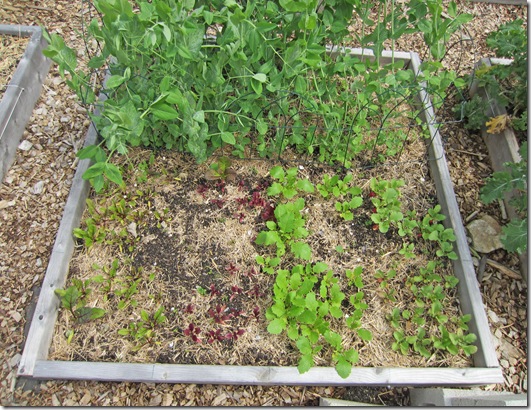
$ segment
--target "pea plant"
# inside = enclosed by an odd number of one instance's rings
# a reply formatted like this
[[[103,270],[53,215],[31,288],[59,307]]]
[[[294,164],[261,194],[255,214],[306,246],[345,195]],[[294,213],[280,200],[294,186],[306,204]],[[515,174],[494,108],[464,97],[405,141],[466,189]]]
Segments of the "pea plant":
[[[115,154],[126,154],[129,147],[145,146],[178,150],[189,153],[201,163],[221,147],[242,158],[249,149],[263,157],[281,153],[288,145],[300,152],[318,156],[321,161],[348,163],[369,144],[360,137],[377,123],[381,124],[394,115],[404,115],[388,108],[390,100],[407,100],[422,86],[431,88],[440,96],[456,77],[435,63],[444,56],[449,37],[471,19],[470,15],[458,13],[455,2],[450,2],[444,14],[442,0],[394,2],[391,8],[379,1],[342,3],[282,1],[259,2],[151,0],[93,0],[90,4],[97,12],[98,17],[89,22],[84,36],[87,44],[97,43],[97,52],[90,56],[87,72],[79,67],[76,51],[69,48],[59,35],[45,33],[49,45],[43,53],[58,64],[59,71],[84,104],[98,104],[99,115],[90,115],[101,138],[101,143],[81,149],[77,156],[95,161],[84,175],[99,192],[107,181],[123,185],[121,170],[109,160]],[[379,63],[385,39],[395,40],[420,29],[434,61],[426,61],[418,78],[395,61],[386,67]],[[363,25],[362,45],[375,50],[375,62],[348,54],[331,56],[326,46],[344,44],[354,15]],[[324,127],[305,126],[303,118],[306,113],[317,115]],[[105,83],[94,85],[90,73],[103,70],[108,73]],[[380,21],[374,22],[367,17],[371,8],[377,8]],[[369,145],[391,145],[378,135]],[[96,92],[101,89],[106,98],[103,102],[96,99]],[[398,150],[389,146],[388,156]]]

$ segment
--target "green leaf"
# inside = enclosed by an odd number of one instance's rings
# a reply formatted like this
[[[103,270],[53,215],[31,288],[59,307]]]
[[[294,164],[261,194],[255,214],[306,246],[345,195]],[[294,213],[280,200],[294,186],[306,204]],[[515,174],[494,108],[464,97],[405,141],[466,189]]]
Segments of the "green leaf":
[[[175,119],[179,118],[179,113],[171,106],[162,102],[153,105],[150,109],[151,113],[157,118],[166,121]]]
[[[335,318],[339,318],[343,317],[343,313],[340,307],[332,305],[329,310],[330,310],[330,314]]]
[[[276,231],[261,231],[257,236],[255,243],[259,245],[264,245],[268,246],[277,243],[281,241]]]
[[[105,160],[106,156],[105,151],[98,145],[90,145],[79,150],[77,153],[78,158],[83,159],[91,159],[95,162],[102,162]]]
[[[262,73],[257,73],[252,76],[253,80],[254,79],[261,83],[265,83],[267,81],[267,77],[266,74]]]
[[[363,202],[363,200],[361,197],[357,196],[355,197],[353,197],[349,203],[349,207],[352,209],[355,209],[361,206]]]
[[[286,327],[286,322],[284,318],[277,318],[272,321],[269,324],[267,328],[268,332],[272,334],[280,334]]]
[[[336,332],[331,331],[327,331],[324,336],[325,336],[325,340],[335,349],[338,350],[341,348],[342,338],[340,334]]]
[[[340,289],[339,285],[336,283],[334,283],[331,288],[330,291],[330,296],[333,303],[339,304],[345,299],[345,295]]]
[[[279,301],[278,301],[272,306],[271,307],[271,312],[277,316],[279,318],[285,315],[285,306],[283,302]]]
[[[290,248],[295,257],[305,260],[310,260],[311,258],[312,252],[310,247],[307,243],[303,242],[295,242],[293,243],[292,243]]]
[[[307,83],[304,77],[302,76],[297,76],[295,80],[295,92],[299,93],[300,94],[305,94],[307,91]]]
[[[478,349],[475,345],[465,345],[467,346],[462,346],[462,348],[464,352],[467,356],[470,356],[476,353]]]
[[[96,319],[101,317],[106,313],[103,309],[87,307],[81,307],[75,310],[76,319],[76,322],[81,323],[85,323],[91,320]]]
[[[54,292],[61,300],[62,307],[70,310],[74,308],[77,304],[79,300],[79,291],[75,286],[71,286],[65,290],[61,289],[56,289]]]
[[[311,292],[307,294],[305,299],[306,301],[306,308],[312,311],[316,311],[319,305],[318,300],[317,302],[316,296],[314,292]]]
[[[312,354],[312,348],[310,342],[307,337],[302,337],[297,340],[296,345],[300,352],[304,355]]]
[[[284,197],[287,199],[293,198],[296,194],[297,196],[297,190],[293,188],[284,188],[283,191]]]
[[[365,341],[369,341],[372,340],[373,335],[371,334],[373,333],[368,330],[363,328],[361,328],[356,330],[361,339]]]
[[[236,140],[233,133],[227,132],[222,132],[221,135],[222,140],[226,143],[230,145],[234,145],[236,144]]]
[[[105,181],[102,175],[98,175],[92,178],[89,178],[92,185],[97,193],[101,191],[103,189]]]
[[[120,169],[115,165],[111,163],[104,163],[105,165],[104,171],[104,175],[111,181],[118,185],[123,185],[124,183]]]
[[[92,69],[98,69],[102,67],[105,63],[106,59],[103,55],[98,55],[100,56],[95,56],[91,58],[87,64],[88,67]]]
[[[358,351],[352,348],[344,352],[343,355],[347,361],[348,361],[352,364],[353,364],[357,363],[359,359],[359,355]]]
[[[323,317],[327,315],[329,311],[329,305],[328,301],[326,301],[320,305],[318,309],[318,316],[322,318]]]
[[[352,365],[346,360],[342,357],[341,356],[336,364],[335,368],[339,376],[343,378],[343,379],[348,378],[348,377],[351,373],[352,369]]]
[[[262,83],[258,81],[253,78],[251,78],[251,86],[254,91],[257,95],[261,95],[263,90]]]
[[[313,193],[314,191],[314,187],[312,183],[307,179],[297,180],[296,186],[298,189],[304,191],[308,193]]]
[[[104,172],[106,167],[105,164],[107,163],[103,162],[98,162],[87,169],[84,173],[82,177],[85,180],[89,180],[98,176],[102,176]]]
[[[271,168],[270,173],[271,177],[278,180],[283,181],[285,176],[285,173],[282,167],[280,166],[273,166],[275,167]]]
[[[113,75],[109,77],[105,83],[106,88],[108,88],[113,89],[118,87],[125,82],[126,78],[120,75]]]
[[[204,123],[205,121],[204,111],[200,110],[195,112],[192,117],[193,120],[199,123]]]
[[[509,222],[506,226],[502,227],[503,234],[500,239],[505,249],[510,252],[517,252],[518,254],[522,254],[526,251],[527,247],[528,237],[528,229],[527,218],[519,220],[513,220]]]
[[[91,314],[90,319],[93,320],[103,317],[106,313],[107,312],[103,309],[99,308],[91,308]]]
[[[474,343],[477,339],[477,337],[474,333],[470,333],[466,335],[465,334],[464,339],[465,343],[470,344]]]
[[[304,355],[300,357],[299,362],[297,367],[300,374],[304,373],[308,371],[313,367],[314,363],[312,355],[308,355]]]
[[[317,262],[313,267],[313,272],[318,274],[323,272],[327,270],[328,269],[328,265],[326,263],[322,262]]]
[[[267,132],[269,128],[267,124],[263,119],[259,119],[256,124],[256,128],[260,135],[265,135]]]
[[[481,200],[486,204],[490,203],[497,199],[502,199],[504,194],[512,189],[517,179],[513,179],[511,173],[507,171],[500,171],[494,173],[491,177],[487,179],[486,185],[481,188],[480,192]]]
[[[288,337],[292,340],[297,340],[299,337],[299,333],[298,328],[296,324],[291,324],[288,328],[287,333]]]
[[[311,325],[312,324],[316,322],[317,316],[315,312],[316,311],[308,310],[304,310],[297,318],[300,323],[307,324]]]

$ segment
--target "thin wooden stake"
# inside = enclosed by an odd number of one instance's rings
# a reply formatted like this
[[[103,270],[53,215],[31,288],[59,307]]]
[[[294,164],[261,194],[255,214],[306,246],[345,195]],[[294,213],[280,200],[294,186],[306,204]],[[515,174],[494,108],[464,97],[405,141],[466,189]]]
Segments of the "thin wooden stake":
[[[497,269],[501,272],[514,279],[518,280],[522,279],[521,275],[512,269],[505,266],[496,261],[489,259],[487,259],[487,264]]]

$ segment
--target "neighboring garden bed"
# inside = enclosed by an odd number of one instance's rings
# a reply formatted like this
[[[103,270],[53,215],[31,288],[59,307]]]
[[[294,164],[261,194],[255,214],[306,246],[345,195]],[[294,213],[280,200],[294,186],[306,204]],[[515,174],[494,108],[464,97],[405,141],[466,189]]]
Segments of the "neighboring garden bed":
[[[501,380],[489,331],[426,86],[435,86],[440,98],[453,79],[436,71],[438,65],[421,64],[415,53],[372,53],[367,50],[326,49],[316,44],[306,48],[306,34],[286,47],[281,73],[271,61],[252,69],[234,62],[242,57],[225,41],[238,31],[255,27],[237,8],[228,20],[241,27],[223,31],[218,43],[205,39],[203,30],[189,22],[187,35],[174,51],[173,58],[182,58],[192,74],[198,68],[207,82],[191,85],[215,106],[206,108],[178,88],[190,79],[161,74],[159,97],[147,87],[151,103],[130,95],[154,72],[136,73],[134,67],[113,67],[103,90],[111,98],[103,103],[102,116],[92,117],[110,152],[125,153],[124,136],[133,145],[150,142],[187,151],[200,160],[224,150],[236,156],[280,157],[292,165],[276,166],[270,160],[214,158],[210,167],[195,165],[180,154],[158,151],[148,161],[139,147],[131,150],[123,161],[109,161],[105,149],[91,144],[78,153],[81,159],[19,369],[19,375],[41,378],[80,378],[112,380],[266,384],[485,384]],[[71,53],[59,37],[52,35],[47,53],[72,75],[71,85],[87,102],[95,102],[95,91],[87,89],[87,77],[72,70]],[[88,186],[81,181],[82,173],[100,194],[87,203],[90,217],[74,234],[93,250],[77,255],[72,265],[73,286],[64,286],[73,245],[71,232],[79,223]],[[229,75],[216,66],[195,65],[201,49],[219,47],[231,54]],[[217,92],[208,88],[222,81],[221,73],[240,81],[242,89],[228,85],[231,100],[216,107]],[[306,69],[312,82],[298,76],[289,98],[266,97],[284,89],[281,80]],[[143,46],[154,47],[158,35],[170,43],[174,32],[161,22],[160,31],[144,38]],[[59,301],[65,309],[51,354],[49,349]],[[259,45],[259,38],[279,26],[265,21],[249,39]],[[407,355],[413,350],[422,358],[404,362],[401,353],[388,354],[389,348]],[[297,27],[311,30],[316,22],[310,13]],[[197,10],[209,25],[214,21],[211,11]],[[144,2],[141,21],[156,10]],[[124,22],[135,15],[122,3]],[[95,56],[88,66],[101,67],[105,61]],[[145,135],[141,132],[156,125],[168,127],[161,135],[156,127]],[[440,43],[431,50],[434,55],[444,53]],[[95,143],[95,130],[91,127],[88,144]],[[275,48],[266,43],[262,58]],[[126,92],[124,101],[115,101],[121,90]],[[101,359],[128,363],[85,362]],[[325,73],[325,86],[314,76]],[[224,53],[212,54],[219,65]],[[385,71],[370,71],[390,62]],[[119,248],[132,260],[116,255]],[[322,162],[301,162],[301,156]],[[344,321],[349,330],[340,330],[338,324]],[[426,82],[418,84],[419,75],[427,76]],[[426,161],[434,182],[429,183]],[[457,281],[460,307],[454,291]],[[118,51],[118,58],[133,62]],[[182,67],[174,61],[167,68]],[[475,368],[465,356],[472,355]],[[106,241],[111,248],[99,248]]]
[[[42,84],[52,62],[43,56],[42,51],[46,44],[40,28],[36,27],[0,25],[0,36],[2,40],[2,47],[6,47],[6,52],[2,54],[1,78],[6,78],[6,83],[0,83],[0,182],[13,162],[16,150],[25,127],[40,93]],[[18,48],[13,49],[8,45],[18,43]],[[20,53],[14,57],[13,53],[16,49]],[[9,37],[15,40],[4,40]],[[27,47],[21,48],[26,43]]]
[[[527,245],[528,241],[527,216],[527,63],[527,34],[520,19],[503,26],[496,32],[488,36],[487,43],[499,57],[513,57],[512,61],[504,58],[482,59],[477,63],[470,90],[471,100],[464,105],[466,116],[466,127],[473,129],[479,129],[488,150],[494,172],[482,189],[482,200],[488,204],[496,200],[500,201],[502,218],[510,221],[503,226],[502,245],[507,251],[518,253],[520,260],[520,271],[525,281],[528,277]]]

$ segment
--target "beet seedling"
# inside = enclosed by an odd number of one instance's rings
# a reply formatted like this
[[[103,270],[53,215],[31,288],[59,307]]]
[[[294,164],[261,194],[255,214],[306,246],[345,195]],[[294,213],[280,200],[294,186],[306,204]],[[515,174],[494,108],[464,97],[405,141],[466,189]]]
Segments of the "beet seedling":
[[[76,323],[83,323],[103,317],[106,312],[104,309],[86,306],[88,296],[89,296],[92,290],[89,287],[91,281],[90,279],[83,281],[77,279],[73,279],[74,284],[66,289],[55,289],[54,293],[59,297],[62,307],[70,312]]]
[[[188,327],[183,331],[184,336],[189,336],[194,342],[199,344],[203,341],[198,337],[201,332],[201,328],[196,326],[192,323],[190,323]]]
[[[210,181],[219,180],[233,182],[236,178],[236,172],[230,168],[231,164],[231,160],[227,157],[223,156],[219,160],[212,163],[208,169],[205,174],[205,179]]]
[[[157,340],[157,330],[167,319],[163,312],[165,307],[161,306],[153,314],[149,314],[146,310],[141,310],[140,315],[140,320],[130,323],[128,327],[118,330],[118,334],[132,338],[137,344],[133,350],[134,351],[138,351],[146,344],[161,344]]]

